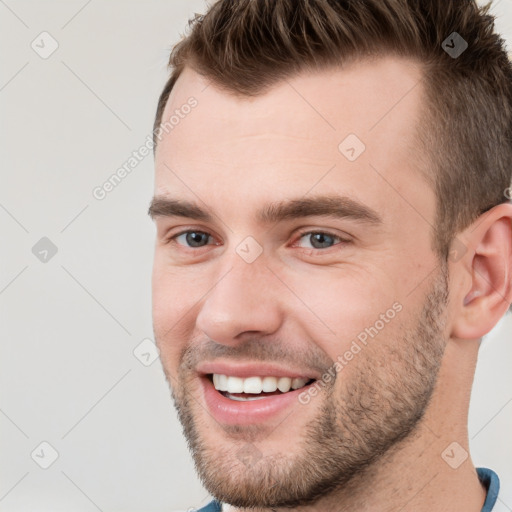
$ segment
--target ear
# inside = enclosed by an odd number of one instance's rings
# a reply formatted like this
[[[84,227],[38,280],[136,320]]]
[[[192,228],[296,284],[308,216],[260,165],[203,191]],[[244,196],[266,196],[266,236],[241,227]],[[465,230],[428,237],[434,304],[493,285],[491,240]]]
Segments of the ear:
[[[470,226],[454,240],[455,248],[460,255],[461,240],[464,240],[464,245],[467,250],[460,260],[451,262],[450,273],[454,275],[454,279],[461,284],[454,294],[454,318],[451,333],[453,337],[465,339],[477,339],[488,333],[504,315],[512,301],[512,203],[498,205],[482,215]]]

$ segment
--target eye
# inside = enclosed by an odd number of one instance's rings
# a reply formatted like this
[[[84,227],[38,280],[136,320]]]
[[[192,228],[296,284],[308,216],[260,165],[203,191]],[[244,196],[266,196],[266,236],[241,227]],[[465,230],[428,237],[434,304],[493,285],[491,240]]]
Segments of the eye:
[[[169,240],[191,248],[199,248],[204,246],[208,244],[208,240],[212,236],[205,232],[194,230],[189,230],[178,233],[170,238]],[[178,239],[182,238],[181,243]]]
[[[304,239],[310,242],[310,246],[301,246],[308,249],[327,249],[338,243],[350,241],[343,239],[339,236],[327,232],[317,231],[309,231],[300,233],[299,240]]]
[[[316,250],[327,249],[344,242],[349,243],[350,241],[332,233],[321,231],[306,231],[299,234],[298,241],[294,245],[307,249],[312,249]],[[198,230],[186,230],[169,237],[168,241],[190,249],[197,249],[207,246],[213,237],[209,233]],[[306,245],[299,242],[305,239]]]

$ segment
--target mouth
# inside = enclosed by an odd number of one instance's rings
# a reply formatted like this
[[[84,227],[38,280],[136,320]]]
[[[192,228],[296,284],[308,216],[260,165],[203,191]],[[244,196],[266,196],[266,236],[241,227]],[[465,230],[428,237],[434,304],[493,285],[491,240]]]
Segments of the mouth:
[[[219,393],[230,400],[243,402],[248,401],[262,400],[272,396],[277,396],[294,391],[299,390],[313,383],[315,379],[303,378],[297,378],[269,376],[252,376],[245,378],[221,374],[208,374],[207,377]]]
[[[219,424],[239,426],[261,424],[277,420],[286,414],[290,414],[293,407],[304,407],[299,400],[299,395],[307,391],[315,383],[316,379],[306,375],[301,376],[282,370],[289,375],[279,375],[279,370],[270,368],[259,375],[248,367],[244,370],[224,367],[224,373],[210,372],[200,374],[200,380],[202,385],[204,402],[209,413]]]

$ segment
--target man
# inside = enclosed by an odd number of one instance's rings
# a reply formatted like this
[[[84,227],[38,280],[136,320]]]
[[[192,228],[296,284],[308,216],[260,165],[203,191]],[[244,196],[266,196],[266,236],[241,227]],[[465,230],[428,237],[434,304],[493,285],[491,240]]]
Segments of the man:
[[[467,413],[480,340],[506,312],[512,297],[512,206],[509,202],[512,162],[512,69],[487,9],[470,0],[238,0],[221,0],[192,22],[191,32],[171,52],[173,72],[160,98],[155,123],[156,191],[149,211],[157,226],[153,282],[153,321],[163,366],[200,478],[215,500],[203,511],[242,510],[473,512],[508,510],[498,496],[499,478],[490,468],[475,469],[468,454]]]

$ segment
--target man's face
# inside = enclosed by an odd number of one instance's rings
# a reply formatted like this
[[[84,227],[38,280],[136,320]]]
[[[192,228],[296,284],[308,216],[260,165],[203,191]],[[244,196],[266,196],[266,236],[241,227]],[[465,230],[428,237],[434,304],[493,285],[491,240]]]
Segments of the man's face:
[[[420,69],[409,61],[388,58],[287,79],[256,98],[236,97],[215,87],[188,68],[177,81],[162,118],[165,122],[175,111],[186,112],[157,148],[154,214],[157,228],[153,281],[153,321],[162,363],[199,472],[207,488],[220,499],[238,506],[295,506],[309,502],[356,476],[414,430],[431,398],[447,335],[443,317],[447,299],[446,272],[432,251],[430,241],[436,199],[419,172],[419,157],[413,138],[423,98]],[[198,101],[194,109],[182,109],[192,95]],[[192,204],[196,210],[186,209],[168,199]]]

